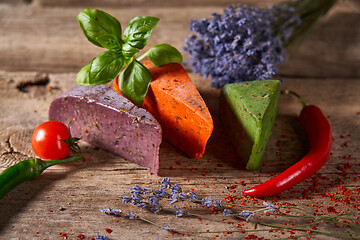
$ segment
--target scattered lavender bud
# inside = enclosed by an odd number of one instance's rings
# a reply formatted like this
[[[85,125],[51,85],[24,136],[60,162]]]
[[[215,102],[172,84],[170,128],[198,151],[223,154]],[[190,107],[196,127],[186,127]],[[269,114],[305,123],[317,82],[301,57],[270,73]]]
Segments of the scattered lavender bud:
[[[175,212],[176,217],[182,217],[187,211],[180,208],[176,206],[174,206]]]
[[[122,202],[127,203],[129,203],[131,201],[131,197],[127,196],[122,196],[121,198],[123,199]]]
[[[171,188],[172,193],[180,193],[182,191],[180,186],[176,183],[177,184],[174,184]]]
[[[156,202],[152,203],[149,205],[150,212],[151,211],[156,214],[162,209],[160,203]]]
[[[267,207],[266,212],[269,213],[273,213],[273,214],[277,212],[279,209],[280,208],[270,203],[268,203],[264,202],[263,205]]]
[[[122,212],[120,209],[112,209],[111,212],[111,214],[118,216],[120,216]]]
[[[217,200],[214,204],[214,207],[219,210],[222,208],[222,201],[221,200]]]
[[[140,200],[142,200],[142,197],[140,195],[133,195],[131,198],[131,203],[134,205],[138,205],[136,204],[140,203]]]
[[[154,192],[154,193],[157,197],[161,199],[168,196],[168,194],[165,189],[166,188],[162,188],[158,190],[157,188]]]
[[[192,191],[190,191],[189,194],[192,199],[198,199],[198,197],[196,193]]]
[[[161,182],[161,188],[165,188],[164,189],[170,186],[170,179],[168,178],[163,178],[163,180]]]
[[[162,231],[163,230],[171,231],[171,230],[170,226],[166,226],[168,227],[161,227]]]
[[[141,200],[137,205],[137,207],[144,209],[145,208],[148,206],[148,202]]]
[[[106,236],[103,236],[97,233],[95,239],[109,240],[110,240],[110,238]]]
[[[234,214],[232,210],[228,209],[224,209],[223,214],[225,216],[230,216]]]
[[[137,185],[134,187],[131,186],[130,189],[131,190],[130,193],[135,194],[142,194],[142,190],[143,191],[141,187]]]
[[[151,189],[145,188],[143,188],[143,190],[142,194],[147,194],[151,193]]]
[[[178,196],[181,201],[184,201],[188,199],[190,197],[184,192],[179,193],[179,196]]]
[[[111,214],[111,210],[108,208],[104,208],[106,209],[99,209],[100,212],[103,212],[110,215]]]
[[[171,201],[169,202],[171,205],[177,202],[178,202],[179,199],[176,194],[172,194],[171,199]]]
[[[254,212],[245,210],[239,213],[240,218],[241,217],[246,218],[246,222],[247,221],[254,215]]]
[[[206,207],[212,207],[214,203],[214,201],[212,197],[206,197],[206,198],[202,200],[202,205]]]
[[[128,219],[132,219],[131,220],[137,219],[137,215],[135,213],[131,212],[126,215],[130,218]]]

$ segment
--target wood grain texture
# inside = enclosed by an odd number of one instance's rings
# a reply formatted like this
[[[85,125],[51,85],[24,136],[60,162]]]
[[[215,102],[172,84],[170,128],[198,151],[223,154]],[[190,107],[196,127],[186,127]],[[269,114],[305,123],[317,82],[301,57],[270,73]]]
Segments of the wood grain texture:
[[[66,233],[69,239],[74,239],[79,233],[89,237],[99,233],[118,239],[141,239],[172,238],[172,235],[151,225],[122,218],[118,219],[99,213],[98,208],[120,208],[126,211],[133,211],[164,226],[170,226],[184,231],[234,229],[233,226],[221,221],[221,216],[204,215],[202,221],[192,217],[177,218],[171,214],[171,206],[157,216],[121,202],[121,196],[129,193],[129,187],[137,184],[143,187],[156,188],[163,177],[169,177],[186,191],[192,189],[202,197],[211,196],[215,199],[223,200],[226,195],[241,197],[244,189],[269,179],[272,173],[278,174],[297,161],[306,151],[305,137],[297,119],[301,106],[292,96],[281,96],[280,101],[279,115],[264,158],[264,163],[259,171],[248,172],[238,160],[236,154],[222,128],[217,115],[218,90],[211,89],[205,80],[191,73],[190,75],[208,105],[215,122],[215,129],[203,158],[196,160],[190,159],[166,142],[162,142],[160,154],[160,176],[151,175],[148,170],[82,142],[81,146],[89,161],[82,161],[50,168],[41,176],[19,186],[10,192],[10,196],[1,200],[0,211],[0,230],[5,240],[13,237],[59,239],[59,232]],[[283,87],[297,90],[309,103],[318,104],[329,118],[333,131],[334,143],[331,157],[325,167],[318,172],[329,181],[322,181],[318,188],[324,191],[335,192],[340,185],[333,185],[341,178],[341,184],[351,189],[356,189],[360,182],[356,178],[360,169],[359,160],[359,148],[360,138],[358,134],[360,123],[359,104],[354,104],[360,90],[359,80],[342,81],[331,79],[287,79]],[[47,112],[49,104],[54,97],[74,85],[75,74],[47,74],[49,81],[46,86],[30,86],[25,93],[16,87],[23,81],[36,82],[40,75],[33,72],[0,72],[2,90],[2,130],[0,135],[2,150],[0,161],[1,167],[6,167],[33,155],[30,144],[31,133],[37,124],[47,120]],[[309,204],[322,203],[325,211],[336,202],[309,190],[310,180],[295,186],[292,192],[285,192],[279,202],[287,201],[305,207]],[[346,163],[351,163],[352,167],[346,177],[340,177],[338,168]],[[217,234],[190,234],[187,239],[209,239]],[[191,210],[202,215],[209,211],[197,205]],[[238,239],[245,235],[234,232],[225,239]],[[338,211],[351,208],[350,211],[358,211],[347,205],[336,205]],[[237,185],[234,194],[229,186],[243,181],[245,186]],[[272,237],[274,234],[257,232],[257,236]],[[114,230],[110,235],[105,232],[106,227]],[[309,193],[312,199],[303,198]],[[15,112],[13,105],[18,106]]]
[[[303,156],[307,150],[306,137],[298,121],[301,106],[293,96],[281,95],[278,117],[260,169],[252,172],[246,170],[238,158],[218,119],[218,104],[219,90],[210,87],[208,82],[195,73],[188,73],[206,102],[213,117],[215,126],[203,158],[195,160],[189,158],[165,141],[161,144],[160,157],[160,176],[154,175],[144,168],[82,142],[81,147],[88,161],[83,160],[50,168],[39,177],[23,184],[14,189],[0,201],[0,239],[63,239],[65,233],[68,239],[78,239],[79,234],[84,234],[86,238],[95,237],[97,233],[108,236],[112,239],[205,239],[240,239],[251,234],[270,239],[288,237],[290,233],[262,231],[254,233],[235,232],[238,223],[249,229],[262,229],[267,228],[229,217],[225,217],[201,206],[192,204],[191,212],[202,215],[201,220],[196,217],[175,218],[172,206],[168,206],[157,215],[122,202],[121,196],[129,194],[132,185],[157,189],[163,177],[168,177],[185,191],[193,190],[202,198],[209,196],[226,202],[225,196],[236,196],[238,208],[243,200],[246,205],[261,204],[263,200],[243,199],[242,190],[265,181],[286,169]],[[84,6],[82,1],[74,1],[71,6],[69,1],[32,0],[1,1],[0,8],[0,171],[24,159],[35,156],[30,145],[31,135],[36,126],[48,119],[48,111],[51,101],[62,92],[76,85],[76,72],[102,50],[93,46],[83,37],[75,18]],[[349,196],[346,188],[354,194],[359,190],[360,154],[360,127],[359,28],[354,27],[358,21],[360,4],[355,1],[340,1],[327,18],[305,39],[290,51],[290,59],[281,68],[284,81],[282,88],[296,90],[310,104],[317,104],[329,119],[333,132],[333,149],[327,164],[312,178],[283,193],[281,197],[265,198],[280,203],[290,203],[311,211],[319,207],[319,213],[328,213],[328,207],[332,207],[338,212],[359,213],[359,201],[344,202]],[[145,2],[138,0],[126,8],[115,6],[116,1],[106,0],[100,7],[117,17],[124,24],[137,15],[159,16],[161,20],[148,45],[166,42],[181,49],[188,32],[189,19],[208,17],[211,12],[220,12],[227,1],[200,1],[193,5],[187,0],[176,6],[170,5],[170,1],[154,1],[154,6],[138,7]],[[148,223],[109,216],[98,211],[103,208],[119,208],[126,212],[132,211],[161,225],[188,232],[183,236],[170,233]],[[359,230],[354,228],[338,228],[337,232],[351,232],[359,237]],[[226,230],[232,233],[189,233],[197,231]],[[244,2],[265,7],[269,1],[244,1]],[[315,236],[314,239],[340,239],[333,236]],[[346,163],[352,164],[346,171],[341,170]],[[180,207],[190,207],[185,203],[180,203]],[[360,201],[357,193],[353,199]],[[332,224],[324,230],[332,230]],[[282,221],[279,217],[274,222]],[[105,229],[113,230],[110,234]]]
[[[83,35],[76,20],[77,14],[85,7],[90,7],[82,1],[75,2],[73,6],[66,1],[39,0],[29,4],[6,4],[0,5],[0,32],[5,33],[0,35],[0,69],[12,71],[70,72],[76,72],[91,59],[99,54],[102,50],[89,43]],[[320,23],[301,41],[288,51],[288,60],[280,68],[280,74],[284,77],[319,77],[346,78],[359,77],[360,71],[358,67],[360,63],[359,53],[360,29],[355,23],[360,22],[360,7],[356,0],[340,1]],[[210,18],[213,12],[221,13],[224,7],[229,3],[225,1],[200,1],[196,4],[189,4],[195,1],[174,2],[170,1],[155,1],[153,6],[142,6],[141,0],[135,1],[130,5],[125,7],[121,6],[128,3],[109,0],[95,6],[104,10],[117,17],[122,25],[126,25],[129,20],[136,16],[144,15],[158,16],[161,20],[149,41],[149,45],[166,42],[182,50],[185,39],[190,35],[189,24],[192,19]],[[257,1],[239,2],[261,7],[266,7],[271,1]],[[119,4],[116,8],[110,2]],[[163,7],[159,7],[160,3],[164,3]],[[182,3],[181,7],[176,4]]]

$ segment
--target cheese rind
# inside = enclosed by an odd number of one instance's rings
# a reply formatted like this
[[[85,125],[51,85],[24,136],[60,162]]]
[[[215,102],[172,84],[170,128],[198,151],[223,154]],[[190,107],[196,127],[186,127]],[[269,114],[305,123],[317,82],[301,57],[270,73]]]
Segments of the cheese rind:
[[[276,80],[261,80],[235,83],[225,85],[222,89],[220,99],[220,119],[226,131],[231,138],[236,147],[238,153],[241,159],[246,162],[246,168],[250,170],[256,170],[260,165],[274,125],[277,116],[280,87],[280,81]]]
[[[77,137],[95,146],[110,152],[149,169],[158,175],[159,167],[159,150],[162,139],[162,131],[158,122],[149,112],[142,108],[138,108],[128,100],[111,89],[103,85],[96,86],[78,86],[63,93],[59,96],[51,103],[49,113],[49,119],[62,122],[69,127],[73,137]]]

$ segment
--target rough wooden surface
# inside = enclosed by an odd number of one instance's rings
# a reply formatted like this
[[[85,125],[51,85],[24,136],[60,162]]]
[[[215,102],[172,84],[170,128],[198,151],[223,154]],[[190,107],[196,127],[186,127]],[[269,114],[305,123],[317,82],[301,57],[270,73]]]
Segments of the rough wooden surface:
[[[265,154],[263,166],[257,171],[247,172],[239,162],[233,149],[218,120],[218,99],[219,91],[210,87],[208,82],[197,75],[189,73],[208,105],[216,127],[202,159],[192,160],[164,141],[161,146],[160,159],[160,176],[153,175],[147,170],[120,158],[81,142],[81,146],[88,161],[81,161],[50,168],[39,177],[17,187],[0,201],[0,239],[63,239],[77,239],[81,233],[88,239],[99,233],[114,239],[240,239],[254,235],[270,239],[287,238],[292,233],[263,231],[246,233],[236,232],[238,224],[244,224],[243,228],[256,229],[255,224],[216,214],[210,214],[211,210],[192,204],[191,212],[202,215],[201,219],[195,217],[175,218],[171,205],[157,215],[121,202],[121,196],[128,195],[130,186],[138,185],[143,187],[156,188],[163,177],[168,177],[187,191],[192,189],[202,198],[209,196],[225,202],[228,195],[238,197],[237,208],[241,207],[241,200],[248,206],[264,200],[243,199],[242,190],[264,181],[281,172],[301,158],[307,148],[304,134],[297,119],[301,106],[294,97],[281,95],[278,119]],[[284,203],[290,203],[311,211],[327,214],[332,211],[359,214],[360,128],[359,29],[354,23],[359,21],[359,5],[354,1],[343,1],[331,13],[298,47],[291,50],[291,59],[283,65],[282,72],[285,80],[283,87],[295,90],[308,102],[320,106],[328,117],[333,130],[333,148],[328,163],[312,178],[285,192],[279,197],[264,199]],[[30,143],[31,133],[37,125],[47,120],[49,104],[57,95],[75,85],[76,71],[100,52],[83,37],[75,18],[82,5],[64,7],[60,4],[50,6],[53,1],[39,0],[29,4],[20,1],[0,5],[0,102],[0,162],[1,170],[34,155]],[[188,29],[189,19],[207,17],[212,12],[220,12],[223,6],[213,1],[208,6],[204,1],[203,6],[163,7],[130,7],[126,9],[109,5],[103,9],[115,15],[123,24],[136,15],[152,15],[160,17],[161,21],[148,44],[167,42],[181,49],[185,37],[189,34]],[[176,230],[187,232],[184,236],[170,233],[148,223],[105,215],[97,209],[119,208],[126,212],[132,211],[165,227],[169,225]],[[349,232],[359,237],[359,231],[354,228],[338,228],[336,232]],[[203,231],[225,230],[232,233],[190,233],[198,230]],[[337,239],[333,237],[313,236],[314,239]],[[328,230],[333,230],[333,224],[322,226]],[[343,169],[346,163],[351,163],[351,168]],[[269,223],[282,223],[278,218]],[[264,5],[265,1],[256,1],[257,5]],[[311,237],[305,233],[295,232],[296,236],[304,234]],[[180,206],[188,206],[182,202]],[[111,234],[105,231],[111,229]]]

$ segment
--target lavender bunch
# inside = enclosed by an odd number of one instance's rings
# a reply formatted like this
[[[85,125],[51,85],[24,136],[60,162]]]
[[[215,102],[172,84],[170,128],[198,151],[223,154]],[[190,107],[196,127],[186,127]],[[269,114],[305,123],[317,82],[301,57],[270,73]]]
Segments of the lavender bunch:
[[[341,233],[313,228],[311,227],[315,225],[321,227],[317,224],[323,224],[324,227],[329,224],[336,224],[340,227],[350,227],[358,228],[358,213],[339,214],[327,215],[315,214],[294,206],[286,206],[286,212],[281,212],[279,206],[268,202],[263,202],[262,206],[245,206],[232,203],[222,204],[222,201],[216,200],[211,197],[200,198],[194,191],[184,192],[180,185],[171,183],[170,178],[164,178],[160,183],[160,187],[156,189],[143,188],[137,185],[130,187],[130,196],[122,196],[123,203],[130,203],[141,208],[145,208],[156,214],[167,207],[168,205],[173,206],[173,211],[176,217],[192,216],[202,217],[191,213],[185,208],[180,208],[177,203],[186,201],[190,203],[200,204],[204,207],[210,208],[213,213],[214,210],[223,214],[217,216],[233,217],[233,218],[246,220],[248,222],[267,227],[262,229],[239,228],[209,231],[197,231],[191,230],[191,232],[179,231],[169,225],[165,226],[159,224],[134,212],[124,212],[120,209],[114,208],[99,209],[100,212],[117,217],[122,217],[130,220],[145,222],[166,231],[179,234],[183,233],[194,234],[224,233],[231,232],[246,233],[264,231],[269,231],[269,226],[272,231],[292,230],[309,233],[316,235],[327,235],[344,239],[360,239],[360,236],[354,232],[347,232]],[[281,216],[283,222],[294,218],[298,219],[302,218],[306,222],[295,225],[287,225],[279,224],[277,219],[274,224],[270,221],[272,216]],[[105,236],[98,235],[96,239],[110,239]],[[266,213],[265,215],[260,213]]]
[[[186,215],[195,215],[190,213],[186,210],[176,206],[176,203],[185,201],[202,204],[205,207],[213,207],[219,210],[222,208],[222,202],[218,200],[216,201],[210,197],[205,197],[204,199],[200,199],[195,192],[191,191],[187,192],[183,191],[181,187],[177,183],[173,184],[171,183],[169,178],[164,178],[160,183],[160,188],[156,189],[141,188],[140,186],[136,185],[130,187],[130,196],[122,196],[122,202],[126,203],[130,203],[140,208],[149,210],[156,214],[164,209],[166,203],[173,207],[173,211],[176,217],[182,217]]]
[[[256,7],[250,7],[242,4],[238,5],[231,5],[224,9],[223,16],[213,13],[211,19],[192,20],[190,24],[190,30],[196,33],[188,37],[185,42],[184,50],[191,55],[187,63],[193,71],[201,75],[205,78],[211,77],[211,84],[213,87],[220,88],[226,84],[243,81],[260,80],[271,79],[278,75],[278,65],[286,60],[286,47],[302,36],[335,4],[336,0],[298,0],[296,1],[290,1],[271,6],[267,9],[260,9]]]

